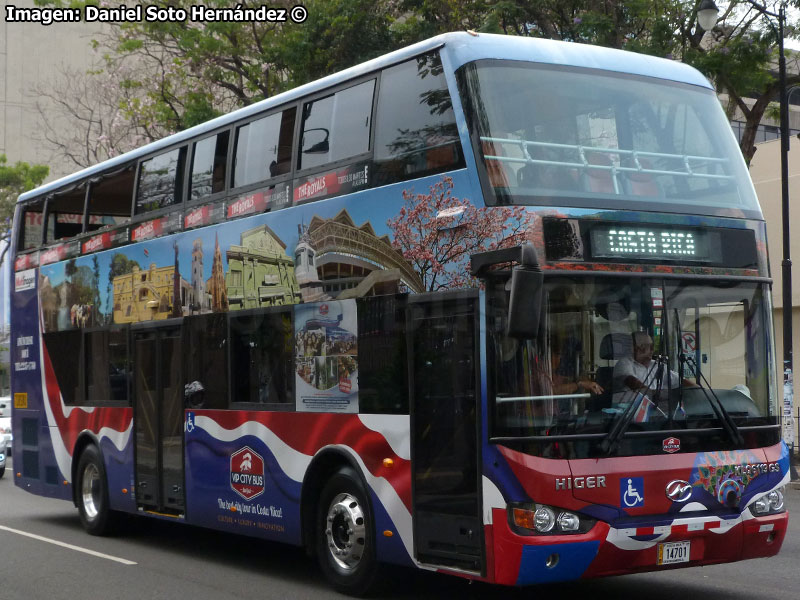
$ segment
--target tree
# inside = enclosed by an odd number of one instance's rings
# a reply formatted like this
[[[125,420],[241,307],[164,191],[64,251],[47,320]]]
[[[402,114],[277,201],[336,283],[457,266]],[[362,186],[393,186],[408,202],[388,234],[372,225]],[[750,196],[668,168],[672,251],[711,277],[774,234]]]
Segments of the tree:
[[[25,162],[18,162],[12,166],[8,165],[6,155],[0,153],[0,244],[3,248],[0,252],[0,266],[8,251],[15,206],[19,195],[40,185],[49,173],[49,167],[42,165],[31,165]]]
[[[472,283],[469,271],[470,254],[518,245],[524,241],[532,227],[533,213],[529,213],[522,207],[491,207],[477,208],[467,199],[459,199],[452,196],[453,182],[449,176],[443,176],[441,180],[430,186],[429,194],[418,194],[410,190],[403,190],[404,204],[397,216],[386,221],[393,234],[393,244],[417,271],[427,291],[466,287]]]

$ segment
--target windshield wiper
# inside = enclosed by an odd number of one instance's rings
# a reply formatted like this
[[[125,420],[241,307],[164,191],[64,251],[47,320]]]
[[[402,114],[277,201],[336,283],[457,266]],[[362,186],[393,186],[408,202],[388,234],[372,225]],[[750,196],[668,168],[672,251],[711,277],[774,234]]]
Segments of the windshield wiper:
[[[744,440],[737,426],[706,378],[698,367],[694,357],[690,356],[682,358],[692,368],[699,387],[708,401],[722,425],[723,428],[735,445],[740,446],[744,445]]]
[[[633,397],[633,399],[622,414],[618,420],[614,422],[610,431],[600,444],[600,448],[607,456],[611,454],[618,444],[619,440],[629,427],[638,409],[645,400],[645,395],[632,389],[628,391]],[[659,367],[664,367],[659,356],[656,360],[651,362],[644,381],[648,381],[654,368]]]

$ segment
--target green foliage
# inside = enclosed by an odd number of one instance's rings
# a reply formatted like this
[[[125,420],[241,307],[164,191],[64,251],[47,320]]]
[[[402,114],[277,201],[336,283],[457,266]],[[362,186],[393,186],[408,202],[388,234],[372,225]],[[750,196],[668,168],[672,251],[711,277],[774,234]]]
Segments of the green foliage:
[[[18,162],[12,166],[8,164],[6,155],[0,153],[0,241],[8,242],[10,236],[16,201],[19,195],[40,185],[49,173],[49,167],[42,165],[31,165],[25,162]],[[0,264],[2,264],[7,249],[7,245],[0,255]]]
[[[747,131],[754,133],[776,91],[775,27],[744,0],[717,3],[723,11],[714,32],[704,32],[696,25],[696,0],[307,0],[308,19],[303,23],[208,22],[201,26],[195,23],[159,23],[141,22],[112,24],[111,34],[99,43],[107,52],[108,69],[132,58],[132,74],[121,83],[124,114],[151,137],[186,128],[238,107],[243,106],[442,32],[472,29],[479,31],[539,37],[600,45],[684,61],[697,67],[725,94],[747,122]],[[36,0],[37,4],[82,6],[97,0]],[[196,2],[192,0],[156,0],[153,4],[187,8]],[[231,8],[229,0],[206,0],[208,8]],[[764,0],[766,9],[777,13],[779,3],[775,0]],[[743,141],[745,157],[752,156],[751,140]],[[278,0],[274,5],[290,8],[294,3]],[[789,7],[798,7],[800,0],[789,0]],[[800,83],[800,77],[793,76],[788,83]],[[255,3],[243,2],[242,7],[254,7]],[[755,96],[755,104],[743,99]]]

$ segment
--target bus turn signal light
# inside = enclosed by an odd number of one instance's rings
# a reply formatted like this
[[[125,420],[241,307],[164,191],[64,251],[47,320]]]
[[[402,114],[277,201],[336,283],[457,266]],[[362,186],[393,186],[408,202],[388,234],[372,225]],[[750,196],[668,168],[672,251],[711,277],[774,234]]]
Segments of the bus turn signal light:
[[[389,458],[385,458],[384,460],[383,458],[383,466],[387,468],[393,467],[394,463],[393,459]]]
[[[534,530],[535,528],[534,512],[520,508],[513,508],[513,516],[514,524],[522,528]]]

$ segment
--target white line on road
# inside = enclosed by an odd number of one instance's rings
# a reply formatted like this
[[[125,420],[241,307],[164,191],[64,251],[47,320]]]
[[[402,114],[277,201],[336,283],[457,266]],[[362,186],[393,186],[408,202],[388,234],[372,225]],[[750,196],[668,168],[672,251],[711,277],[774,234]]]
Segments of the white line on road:
[[[52,539],[27,532],[0,525],[0,530],[6,531],[59,546],[101,558],[102,558],[128,565],[136,565],[137,563],[129,560],[113,556]]]

